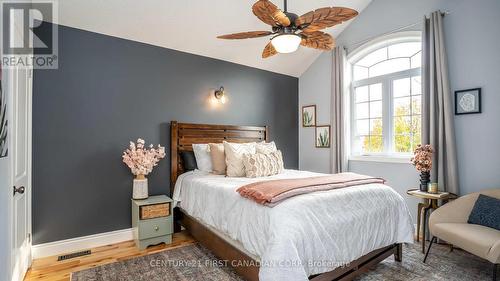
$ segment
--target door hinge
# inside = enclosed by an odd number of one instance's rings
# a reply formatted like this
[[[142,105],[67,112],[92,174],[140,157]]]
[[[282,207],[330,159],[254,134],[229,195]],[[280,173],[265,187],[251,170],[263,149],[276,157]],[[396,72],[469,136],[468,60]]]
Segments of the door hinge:
[[[28,233],[27,235],[28,243],[31,243],[31,233]]]

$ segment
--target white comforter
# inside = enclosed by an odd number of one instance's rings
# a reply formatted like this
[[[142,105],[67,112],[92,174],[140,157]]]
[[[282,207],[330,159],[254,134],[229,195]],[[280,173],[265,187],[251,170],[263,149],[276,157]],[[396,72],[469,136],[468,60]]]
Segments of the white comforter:
[[[286,169],[282,174],[270,177],[253,179],[218,176],[199,171],[188,172],[179,177],[176,184],[173,199],[190,215],[241,243],[247,251],[260,258],[261,264],[259,279],[263,281],[271,280],[298,281],[308,280],[308,276],[332,270],[341,265],[354,260],[376,249],[396,243],[413,242],[413,227],[408,209],[402,197],[390,187],[382,184],[370,184],[322,192],[316,192],[291,198],[272,208],[260,205],[248,199],[242,197],[236,192],[237,188],[252,182],[270,179],[296,178],[323,175],[316,173]]]

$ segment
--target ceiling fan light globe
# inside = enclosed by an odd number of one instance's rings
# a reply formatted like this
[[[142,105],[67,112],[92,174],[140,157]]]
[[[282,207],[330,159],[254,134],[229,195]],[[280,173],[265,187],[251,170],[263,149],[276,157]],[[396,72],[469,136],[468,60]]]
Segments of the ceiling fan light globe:
[[[271,42],[276,51],[280,53],[291,53],[296,51],[300,45],[301,41],[302,40],[300,36],[293,34],[284,34],[274,37],[271,41]]]

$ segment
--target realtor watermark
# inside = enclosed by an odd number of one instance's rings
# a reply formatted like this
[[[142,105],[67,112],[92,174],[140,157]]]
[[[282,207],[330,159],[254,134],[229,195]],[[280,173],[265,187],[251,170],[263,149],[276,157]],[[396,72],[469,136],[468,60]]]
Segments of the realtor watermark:
[[[0,12],[2,16],[0,32],[1,43],[1,58],[0,63],[2,68],[23,68],[46,69],[58,69],[58,30],[57,25],[52,23],[57,22],[57,3],[51,0],[41,1],[20,1],[1,1]]]

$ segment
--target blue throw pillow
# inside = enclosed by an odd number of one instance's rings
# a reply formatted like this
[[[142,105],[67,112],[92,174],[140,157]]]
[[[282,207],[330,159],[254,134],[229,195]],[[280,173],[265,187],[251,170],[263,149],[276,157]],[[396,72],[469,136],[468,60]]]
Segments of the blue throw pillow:
[[[468,223],[481,225],[500,230],[500,199],[495,198],[488,196],[480,194],[472,210],[468,219]]]

